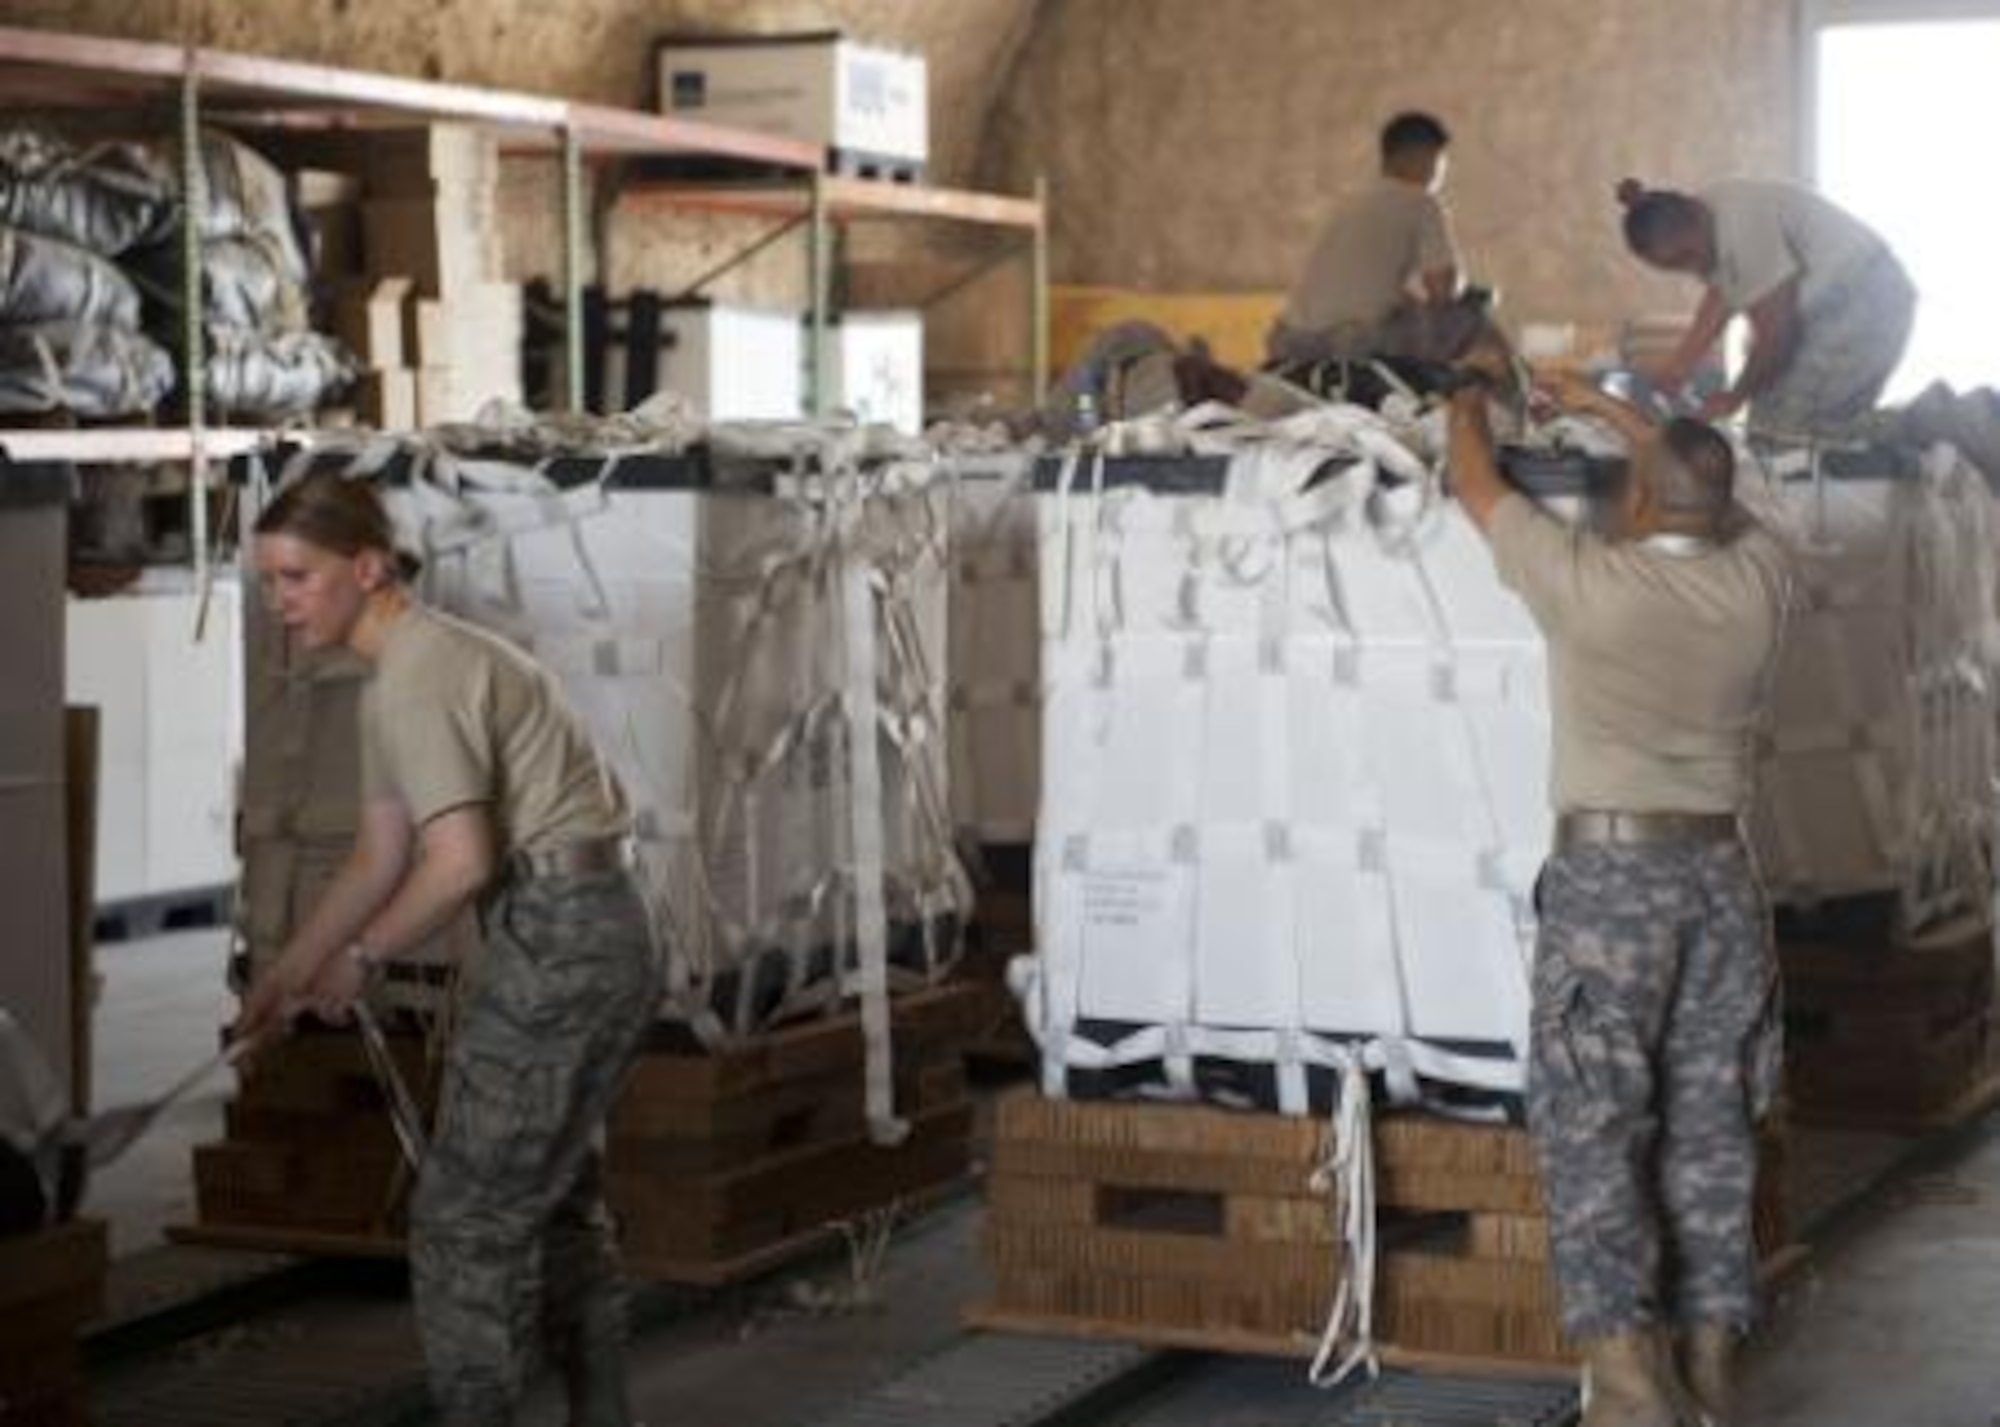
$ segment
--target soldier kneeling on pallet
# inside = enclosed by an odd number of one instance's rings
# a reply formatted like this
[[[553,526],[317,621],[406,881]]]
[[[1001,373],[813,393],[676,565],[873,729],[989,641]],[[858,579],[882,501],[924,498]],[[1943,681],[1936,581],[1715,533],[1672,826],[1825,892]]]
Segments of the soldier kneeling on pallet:
[[[1542,1167],[1565,1332],[1587,1350],[1587,1427],[1670,1427],[1727,1421],[1733,1348],[1757,1307],[1752,1218],[1756,1123],[1777,1088],[1777,978],[1763,893],[1739,824],[1750,789],[1752,739],[1766,706],[1789,580],[1785,550],[1733,502],[1734,452],[1711,427],[1681,419],[1661,428],[1579,380],[1550,383],[1556,403],[1612,422],[1631,444],[1630,470],[1606,535],[1567,526],[1503,483],[1495,459],[1478,371],[1453,395],[1450,462],[1459,503],[1489,539],[1501,578],[1526,604],[1548,641],[1557,843],[1540,880],[1528,1117]]]
[[[319,903],[248,991],[235,1034],[252,1037],[308,1008],[339,1019],[387,960],[410,951],[470,907],[479,910],[484,948],[451,1046],[437,1122],[411,1205],[410,1250],[417,1319],[433,1391],[448,1427],[502,1427],[513,1420],[544,1337],[567,1377],[573,1425],[623,1427],[631,1421],[624,1379],[625,1314],[601,1173],[601,1129],[659,999],[660,969],[632,864],[628,802],[549,676],[511,644],[423,606],[407,588],[390,520],[374,488],[362,480],[314,475],[283,489],[256,523],[256,563],[286,629],[309,650],[345,645],[373,666],[361,705],[362,815],[354,851]]]

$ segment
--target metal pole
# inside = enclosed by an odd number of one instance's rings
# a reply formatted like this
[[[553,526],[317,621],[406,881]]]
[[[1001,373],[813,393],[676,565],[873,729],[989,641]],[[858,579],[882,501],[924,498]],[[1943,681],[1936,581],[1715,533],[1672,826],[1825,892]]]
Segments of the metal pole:
[[[830,234],[824,169],[816,169],[811,178],[808,235],[808,355],[809,409],[814,418],[824,418],[832,408],[827,342],[829,313]]]
[[[189,528],[193,563],[199,580],[205,585],[209,559],[209,529],[207,503],[208,470],[203,438],[207,394],[202,257],[202,229],[206,211],[205,175],[201,148],[199,77],[192,45],[185,52],[180,98],[180,180],[182,205],[181,292],[183,307],[183,382],[192,447],[189,477]]]
[[[1028,398],[1030,404],[1039,404],[1049,384],[1049,300],[1048,205],[1048,184],[1045,174],[1037,174],[1032,193],[1039,212],[1031,237],[1030,262],[1030,358],[1029,367],[1031,387]]]
[[[562,251],[565,294],[565,381],[567,410],[580,413],[584,404],[585,355],[583,345],[584,230],[582,156],[581,141],[574,124],[565,124],[562,133]]]
[[[627,179],[628,160],[618,159],[602,164],[596,172],[591,195],[589,244],[593,271],[606,285],[613,269],[612,242],[616,226],[616,213],[621,201]]]

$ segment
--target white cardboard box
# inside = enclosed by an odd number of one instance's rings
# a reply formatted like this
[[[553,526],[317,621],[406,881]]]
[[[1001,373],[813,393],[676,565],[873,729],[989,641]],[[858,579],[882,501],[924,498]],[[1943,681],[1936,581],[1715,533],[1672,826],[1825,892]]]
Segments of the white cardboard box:
[[[688,398],[708,419],[722,421],[795,420],[804,406],[804,337],[798,312],[701,303],[667,308],[662,317],[663,348],[659,355],[659,388]],[[604,383],[609,405],[618,409],[625,407],[626,371],[624,349],[614,344],[609,350]]]
[[[212,589],[205,632],[196,639],[198,594],[185,588],[68,602],[68,701],[100,708],[100,759],[96,893],[101,904],[225,886],[236,879],[234,840],[235,781],[242,754],[240,594],[233,578],[220,578]]]
[[[801,140],[860,158],[921,166],[927,160],[929,131],[926,64],[921,56],[861,44],[835,34],[663,42],[657,56],[661,110]]]
[[[924,411],[924,334],[922,313],[914,311],[855,312],[843,313],[832,325],[830,375],[834,409],[852,414],[864,424],[883,424],[909,435],[922,434]]]

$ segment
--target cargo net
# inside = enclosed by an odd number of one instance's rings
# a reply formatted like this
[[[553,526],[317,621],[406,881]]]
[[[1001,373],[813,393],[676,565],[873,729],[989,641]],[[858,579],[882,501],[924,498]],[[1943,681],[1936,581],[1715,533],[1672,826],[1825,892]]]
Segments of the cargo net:
[[[878,429],[812,425],[706,426],[670,409],[602,422],[512,420],[405,437],[323,438],[291,460],[281,478],[330,468],[383,483],[400,532],[425,565],[418,587],[428,602],[510,639],[556,676],[635,805],[640,866],[667,948],[669,986],[663,1016],[714,1046],[784,1022],[942,980],[955,964],[969,892],[952,846],[947,786],[942,673],[948,550],[947,493],[923,447]],[[249,761],[258,761],[259,727],[251,718]]]
[[[1547,844],[1547,726],[1541,641],[1523,609],[1499,586],[1477,532],[1444,500],[1433,470],[1373,413],[1326,406],[1268,425],[1200,409],[1149,432],[1117,427],[1097,446],[1073,452],[1041,510],[1044,756],[1036,886],[1039,955],[1016,962],[1015,980],[1052,1095],[1126,1092],[1262,1104],[1296,1115],[1332,1106],[1356,1069],[1378,1080],[1393,1100],[1497,1117],[1522,1089],[1534,875]],[[1227,456],[1226,485],[1213,496],[1106,483],[1107,455],[1123,447]]]
[[[1938,445],[1920,457],[1897,451],[1784,448],[1762,452],[1763,483],[1749,482],[1768,522],[1790,532],[1798,578],[1760,759],[1753,829],[1767,883],[1776,901],[1801,908],[1856,897],[1892,897],[1903,934],[1915,934],[1961,918],[1990,916],[1995,716],[1991,662],[1996,651],[1994,518],[1986,482],[1952,448]]]

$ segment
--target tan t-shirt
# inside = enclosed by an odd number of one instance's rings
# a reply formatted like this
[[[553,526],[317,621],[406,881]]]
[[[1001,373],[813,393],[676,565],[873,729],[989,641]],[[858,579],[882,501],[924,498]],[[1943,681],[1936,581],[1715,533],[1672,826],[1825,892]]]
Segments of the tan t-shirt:
[[[1745,310],[1796,276],[1801,310],[1810,314],[1831,294],[1888,251],[1884,240],[1859,219],[1810,190],[1782,182],[1731,180],[1716,184],[1701,195],[1715,217],[1716,266],[1706,277],[1732,312]]]
[[[550,676],[524,653],[495,635],[421,605],[412,605],[390,626],[371,677],[363,691],[360,711],[363,797],[370,801],[398,799],[418,826],[455,807],[485,803],[493,814],[502,855],[628,833],[631,821],[625,797]]]
[[[1501,580],[1523,598],[1547,640],[1554,747],[1551,797],[1557,811],[1732,813],[1749,802],[1753,737],[1760,724],[1786,596],[1788,559],[1778,540],[1746,519],[1733,539],[1700,553],[1670,553],[1646,544],[1612,542],[1562,523],[1517,494],[1496,508],[1489,534]]]
[[[1456,246],[1445,209],[1437,197],[1417,185],[1384,177],[1340,207],[1329,221],[1280,319],[1287,327],[1304,332],[1325,331],[1352,324],[1379,322],[1403,300],[1413,279],[1426,270],[1459,266]]]

